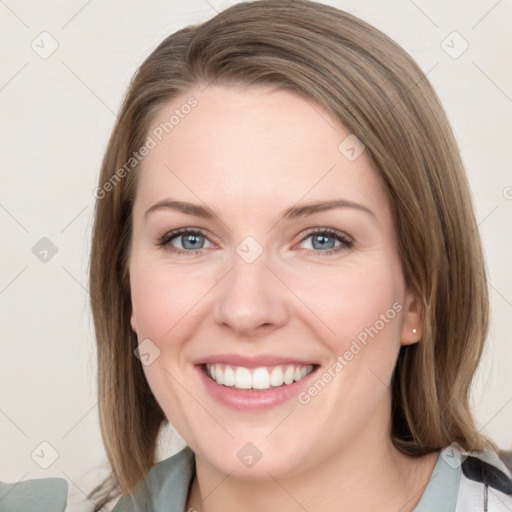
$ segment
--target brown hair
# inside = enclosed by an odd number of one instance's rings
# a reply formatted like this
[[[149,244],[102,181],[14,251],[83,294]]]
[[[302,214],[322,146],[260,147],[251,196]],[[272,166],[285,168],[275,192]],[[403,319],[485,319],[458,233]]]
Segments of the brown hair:
[[[420,343],[402,347],[393,378],[392,397],[392,437],[398,450],[417,457],[457,442],[467,451],[479,451],[495,444],[477,431],[470,411],[469,396],[471,383],[482,353],[488,322],[488,298],[485,267],[467,180],[454,136],[437,96],[426,77],[409,55],[386,35],[353,16],[329,6],[304,0],[264,0],[237,4],[204,23],[182,29],[166,38],[141,65],[131,82],[107,148],[100,174],[90,264],[90,292],[97,342],[99,410],[101,430],[112,472],[109,491],[131,492],[154,464],[158,433],[166,418],[151,392],[138,359],[133,355],[138,341],[130,326],[131,301],[128,266],[132,225],[131,215],[136,190],[137,166],[125,174],[115,174],[144,143],[156,114],[168,102],[199,84],[265,84],[296,93],[326,109],[363,142],[385,186],[392,210],[406,283],[421,296],[424,331]]]

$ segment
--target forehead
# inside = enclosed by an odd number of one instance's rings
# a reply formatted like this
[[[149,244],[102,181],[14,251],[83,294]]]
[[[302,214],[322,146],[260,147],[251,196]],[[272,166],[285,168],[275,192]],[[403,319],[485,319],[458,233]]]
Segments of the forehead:
[[[149,131],[155,146],[144,159],[136,198],[150,207],[149,202],[161,199],[167,194],[186,200],[203,200],[210,206],[229,207],[234,210],[261,209],[262,200],[280,209],[302,200],[338,198],[373,203],[385,201],[384,192],[369,157],[364,151],[355,160],[353,148],[358,152],[365,146],[358,146],[353,135],[318,104],[287,91],[270,89],[262,86],[248,88],[211,86],[203,90],[196,88],[179,96],[160,110]]]

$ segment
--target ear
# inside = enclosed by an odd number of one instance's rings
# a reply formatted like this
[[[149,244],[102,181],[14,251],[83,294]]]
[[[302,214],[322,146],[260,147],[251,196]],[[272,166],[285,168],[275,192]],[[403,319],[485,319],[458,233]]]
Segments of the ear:
[[[135,315],[133,311],[133,306],[132,309],[130,320],[132,330],[136,333],[137,333],[136,322]]]
[[[416,292],[408,291],[406,295],[403,307],[401,342],[402,345],[409,345],[418,342],[421,338],[423,331],[423,324],[421,316],[421,302],[419,297]]]

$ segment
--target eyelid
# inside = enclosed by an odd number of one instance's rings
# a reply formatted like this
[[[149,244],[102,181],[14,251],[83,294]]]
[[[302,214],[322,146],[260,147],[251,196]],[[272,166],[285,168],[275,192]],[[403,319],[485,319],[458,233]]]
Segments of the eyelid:
[[[205,248],[197,249],[189,249],[189,250],[177,248],[171,245],[170,243],[173,239],[177,238],[182,235],[191,234],[201,235],[207,239],[211,244],[215,245],[215,243],[211,240],[206,231],[201,228],[189,227],[180,228],[166,232],[165,234],[157,239],[156,244],[159,247],[173,253],[189,254],[198,253],[205,250]]]
[[[339,246],[327,250],[309,249],[305,249],[307,254],[322,255],[328,256],[351,248],[354,244],[354,240],[352,237],[345,233],[333,228],[320,227],[316,227],[310,229],[304,234],[299,242],[300,243],[304,242],[308,238],[316,234],[326,234],[331,237],[336,239],[340,242]]]
[[[352,248],[354,242],[353,238],[345,233],[333,228],[317,226],[307,230],[298,243],[302,243],[308,238],[316,234],[325,234],[339,241],[340,245],[327,250],[311,249],[305,249],[308,254],[323,255],[328,255]],[[205,250],[211,248],[189,249],[182,249],[172,246],[170,242],[181,235],[189,234],[202,236],[212,244],[216,245],[210,238],[204,229],[192,227],[184,227],[169,231],[162,236],[158,238],[156,245],[161,248],[167,250],[172,253],[179,254],[202,254]]]
[[[319,233],[326,233],[334,237],[338,237],[348,242],[353,242],[352,237],[345,233],[336,229],[332,228],[318,226],[308,229],[301,239],[302,242],[306,238],[312,235]]]

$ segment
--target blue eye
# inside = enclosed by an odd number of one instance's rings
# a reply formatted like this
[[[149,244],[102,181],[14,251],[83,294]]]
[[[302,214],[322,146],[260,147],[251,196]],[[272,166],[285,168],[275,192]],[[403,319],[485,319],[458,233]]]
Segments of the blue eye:
[[[183,228],[166,233],[163,237],[158,240],[157,245],[175,254],[182,255],[202,254],[204,249],[212,246],[205,234],[196,229]],[[308,233],[301,241],[303,244],[306,240],[311,239],[311,247],[306,249],[308,255],[322,256],[331,255],[350,248],[353,246],[353,241],[342,233],[330,228],[316,228]],[[209,243],[210,246],[205,247],[205,242]]]
[[[200,231],[187,229],[186,228],[167,233],[158,241],[158,246],[179,254],[187,253],[188,254],[193,253],[197,254],[201,252],[207,239],[205,235]],[[181,247],[176,247],[175,241],[178,241],[181,245]]]
[[[308,254],[313,255],[330,255],[352,247],[354,242],[340,232],[329,228],[325,228],[323,229],[317,229],[312,231],[305,237],[301,240],[302,244],[305,240],[311,239],[311,244],[312,248],[308,250]],[[335,245],[337,241],[339,245]]]

